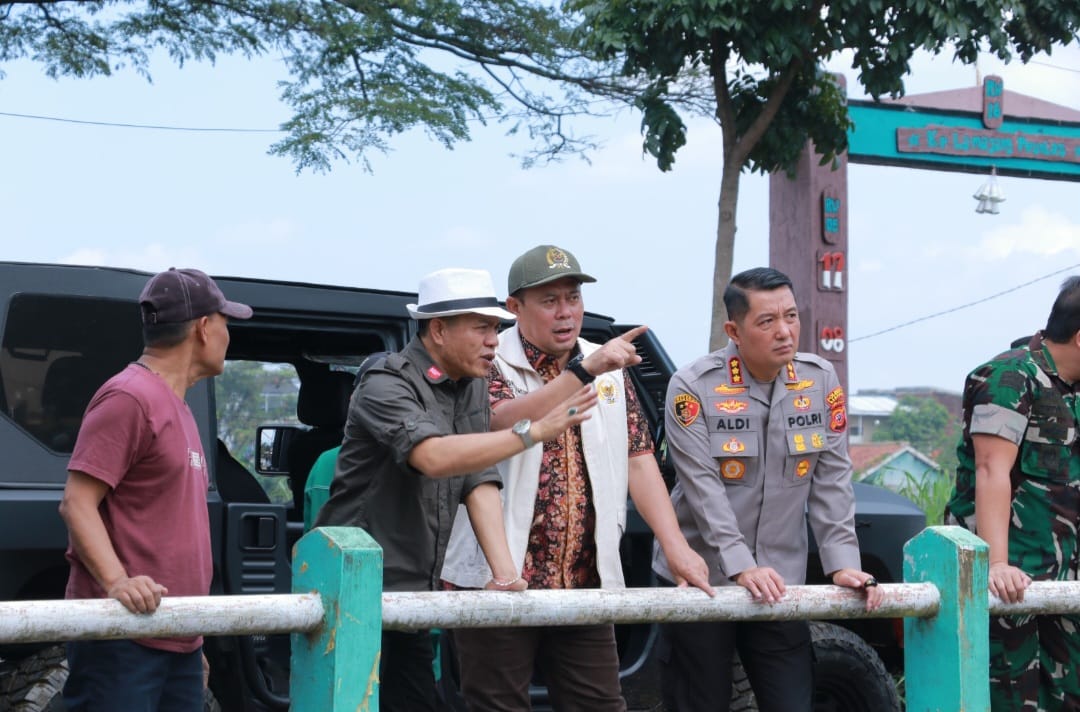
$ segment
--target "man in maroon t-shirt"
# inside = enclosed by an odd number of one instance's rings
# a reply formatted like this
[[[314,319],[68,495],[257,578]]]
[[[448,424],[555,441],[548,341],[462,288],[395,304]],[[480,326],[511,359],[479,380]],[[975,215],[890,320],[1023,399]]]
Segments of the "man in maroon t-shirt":
[[[251,307],[227,300],[213,280],[199,270],[174,268],[150,278],[140,297],[145,348],[141,356],[97,390],[87,409],[72,456],[60,512],[69,530],[67,598],[115,598],[133,613],[154,613],[163,595],[208,595],[212,575],[212,559],[206,497],[209,475],[197,425],[184,399],[187,389],[200,379],[222,373],[229,339],[227,318],[250,319]],[[70,675],[63,694],[68,709],[74,712],[199,712],[203,706],[204,665],[201,637],[70,642],[67,649]]]

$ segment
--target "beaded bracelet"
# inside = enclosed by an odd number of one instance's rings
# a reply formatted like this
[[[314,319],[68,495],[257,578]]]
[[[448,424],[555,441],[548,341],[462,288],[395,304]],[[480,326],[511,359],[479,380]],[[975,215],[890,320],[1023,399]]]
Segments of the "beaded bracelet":
[[[518,576],[508,581],[501,581],[493,577],[492,577],[491,581],[494,586],[501,588],[508,588],[516,583],[522,579]]]

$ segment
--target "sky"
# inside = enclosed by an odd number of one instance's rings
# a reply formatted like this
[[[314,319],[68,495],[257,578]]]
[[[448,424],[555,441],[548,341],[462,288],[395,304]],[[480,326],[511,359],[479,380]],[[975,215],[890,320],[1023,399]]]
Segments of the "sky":
[[[0,115],[0,155],[4,168],[0,194],[0,259],[121,266],[155,271],[174,266],[194,266],[218,275],[246,276],[412,291],[425,273],[444,267],[479,267],[492,272],[499,298],[505,297],[505,274],[514,257],[537,244],[555,244],[571,251],[598,283],[582,287],[587,309],[652,327],[678,366],[707,352],[721,155],[719,126],[696,120],[672,171],[663,174],[641,150],[640,116],[626,113],[579,126],[604,142],[588,159],[524,169],[514,155],[527,147],[498,123],[476,126],[472,141],[448,150],[419,131],[393,138],[389,154],[372,154],[370,174],[358,163],[337,163],[329,174],[297,173],[289,160],[266,154],[276,134],[173,131],[97,126]],[[976,214],[973,195],[985,176],[854,165],[849,166],[849,390],[928,386],[959,392],[966,372],[1006,348],[1012,339],[1041,329],[1063,278],[1080,272],[1080,184],[1000,177],[1006,199],[998,216]],[[131,73],[87,80],[51,80],[33,62],[0,63],[0,112],[101,122],[196,127],[275,129],[289,114],[275,87],[283,68],[273,60],[220,59],[216,65],[189,63],[179,70],[163,57],[152,66],[153,83]],[[1080,50],[1074,44],[1025,66],[983,56],[978,69],[1003,76],[1006,89],[1080,109]],[[768,263],[768,179],[744,173],[737,217],[735,272]],[[976,71],[943,57],[919,56],[906,83],[908,95],[976,85]],[[863,98],[855,76],[839,59],[830,68],[847,74],[850,97]]]

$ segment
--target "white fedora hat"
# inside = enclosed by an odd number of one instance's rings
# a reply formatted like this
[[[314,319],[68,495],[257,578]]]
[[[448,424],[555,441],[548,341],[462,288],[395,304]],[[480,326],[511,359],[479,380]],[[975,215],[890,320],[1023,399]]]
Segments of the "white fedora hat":
[[[473,313],[513,320],[516,316],[501,307],[496,297],[491,276],[486,270],[450,268],[431,273],[422,278],[419,287],[419,304],[407,304],[406,308],[413,319],[428,319],[467,313]]]

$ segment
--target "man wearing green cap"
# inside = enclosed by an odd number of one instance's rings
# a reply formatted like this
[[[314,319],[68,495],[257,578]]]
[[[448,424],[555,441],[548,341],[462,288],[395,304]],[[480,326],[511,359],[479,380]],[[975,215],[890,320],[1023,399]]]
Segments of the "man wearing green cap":
[[[504,483],[503,504],[507,539],[515,566],[532,589],[621,588],[624,584],[618,548],[625,524],[627,493],[673,563],[679,585],[693,584],[710,593],[707,567],[682,536],[653,455],[652,437],[625,368],[641,362],[631,341],[647,329],[641,326],[600,346],[579,338],[584,311],[580,284],[596,280],[582,271],[574,255],[554,245],[541,245],[516,258],[509,272],[507,308],[517,317],[516,325],[501,334],[489,380],[493,430],[548,411],[586,384],[593,384],[599,403],[587,419],[540,447],[532,447],[498,465]],[[453,632],[461,669],[461,690],[470,710],[529,710],[529,684],[536,666],[543,672],[555,709],[626,710],[618,680],[618,657],[611,624],[542,628],[464,629]],[[441,577],[452,587],[481,588],[491,577],[465,517],[456,519]]]

